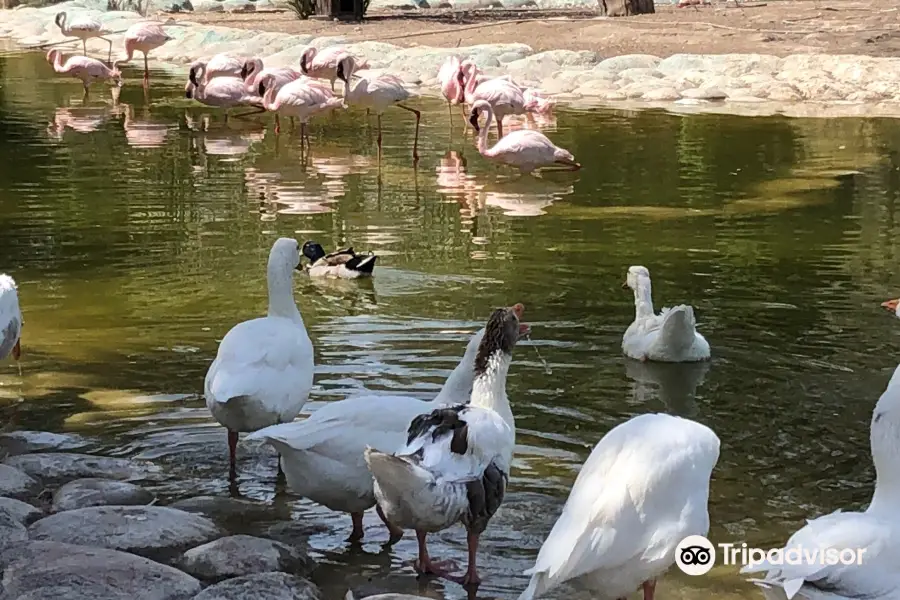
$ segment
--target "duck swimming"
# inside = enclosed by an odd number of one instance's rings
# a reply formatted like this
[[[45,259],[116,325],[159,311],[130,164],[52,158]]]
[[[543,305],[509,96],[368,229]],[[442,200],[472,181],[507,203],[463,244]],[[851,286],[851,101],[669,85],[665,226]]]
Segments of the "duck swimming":
[[[327,255],[321,245],[312,241],[308,241],[303,244],[302,253],[310,262],[304,266],[304,270],[312,277],[327,277],[349,279],[371,276],[374,270],[377,256],[373,254],[361,255],[355,253],[352,247],[336,251]]]

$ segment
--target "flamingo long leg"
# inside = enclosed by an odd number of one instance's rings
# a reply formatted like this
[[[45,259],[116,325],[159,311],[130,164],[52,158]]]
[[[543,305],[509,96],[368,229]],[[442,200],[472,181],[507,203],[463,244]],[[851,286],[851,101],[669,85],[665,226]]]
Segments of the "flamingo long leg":
[[[414,143],[413,154],[413,158],[414,162],[417,162],[419,158],[417,150],[418,139],[419,133],[421,113],[417,110],[406,106],[399,103],[397,106],[413,113],[416,117],[416,125]],[[380,127],[379,129],[379,139],[380,137]]]
[[[378,156],[378,160],[381,161],[382,149],[382,129],[381,116],[380,112],[377,116],[378,133],[377,138]]]

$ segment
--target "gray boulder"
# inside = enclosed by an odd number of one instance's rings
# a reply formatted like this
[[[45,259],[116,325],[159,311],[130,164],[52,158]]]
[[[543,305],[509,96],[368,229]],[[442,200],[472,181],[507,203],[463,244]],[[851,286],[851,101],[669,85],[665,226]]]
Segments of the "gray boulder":
[[[4,512],[0,512],[0,549],[11,543],[23,541],[28,539],[28,531],[24,525],[10,515]]]
[[[309,574],[314,567],[314,563],[305,553],[294,547],[272,540],[244,535],[236,535],[219,539],[187,551],[182,558],[179,565],[183,570],[202,580],[217,581],[233,577],[279,571],[301,575]]]
[[[192,577],[176,569],[124,552],[45,541],[29,541],[11,544],[0,550],[0,600],[188,600],[201,591],[200,583]]]
[[[36,493],[39,485],[37,481],[19,469],[6,465],[0,463],[0,496],[17,497],[24,497]]]
[[[26,526],[41,518],[43,515],[42,511],[30,504],[12,498],[0,497],[0,514],[5,514],[22,524]]]
[[[131,483],[113,480],[92,478],[73,480],[59,488],[53,496],[52,507],[52,512],[60,512],[93,506],[126,505],[146,505],[152,503],[155,495],[141,487]]]
[[[100,478],[120,480],[140,479],[160,470],[155,465],[140,463],[125,459],[101,457],[92,455],[69,453],[34,453],[10,457],[4,460],[4,464],[19,469],[30,476],[43,480],[66,481],[81,478]]]
[[[0,457],[17,455],[36,452],[59,451],[69,451],[85,447],[89,443],[85,438],[71,434],[60,434],[36,431],[18,431],[0,434]]]
[[[251,598],[255,600],[323,600],[324,597],[318,587],[306,579],[296,576],[283,573],[265,573],[230,579],[207,588],[193,599],[196,600],[246,600]]]
[[[226,535],[217,525],[204,517],[165,507],[147,506],[95,506],[58,513],[44,518],[32,524],[29,530],[31,539],[71,543],[120,550],[159,560],[167,560],[189,548],[202,544]]]

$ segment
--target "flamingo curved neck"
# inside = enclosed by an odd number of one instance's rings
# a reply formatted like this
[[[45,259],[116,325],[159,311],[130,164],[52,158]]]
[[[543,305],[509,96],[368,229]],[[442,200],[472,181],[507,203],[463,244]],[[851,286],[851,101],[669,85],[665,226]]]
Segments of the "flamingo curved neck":
[[[485,125],[479,133],[478,142],[478,150],[484,155],[488,150],[487,140],[488,134],[494,119],[493,109],[489,105],[484,109],[487,114]]]

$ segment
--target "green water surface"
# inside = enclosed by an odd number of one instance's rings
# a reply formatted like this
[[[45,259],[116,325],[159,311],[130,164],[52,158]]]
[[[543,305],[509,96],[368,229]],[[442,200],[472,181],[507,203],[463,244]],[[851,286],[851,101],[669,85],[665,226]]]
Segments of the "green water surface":
[[[657,410],[688,416],[713,427],[723,442],[710,497],[711,539],[767,546],[782,542],[810,516],[866,505],[874,477],[867,443],[871,411],[897,361],[900,324],[878,305],[900,294],[897,239],[900,190],[900,127],[895,120],[800,120],[614,111],[558,112],[539,126],[585,166],[580,172],[521,178],[484,160],[438,101],[424,101],[419,166],[409,156],[414,122],[405,111],[385,114],[385,153],[379,169],[373,128],[359,112],[320,117],[311,126],[312,155],[301,158],[299,133],[275,136],[270,118],[232,119],[183,99],[183,83],[155,73],[148,103],[133,71],[116,106],[101,85],[83,107],[79,81],[56,77],[40,55],[19,54],[0,57],[0,269],[17,278],[25,320],[21,377],[13,363],[0,364],[0,415],[6,427],[77,432],[102,440],[96,451],[157,461],[171,475],[153,488],[164,502],[199,494],[228,495],[226,433],[210,419],[201,397],[204,374],[228,328],[265,312],[264,266],[270,246],[279,235],[376,252],[380,257],[374,281],[295,281],[296,298],[316,349],[317,376],[308,411],[361,390],[408,392],[430,398],[459,359],[467,339],[497,306],[523,302],[534,334],[517,348],[508,386],[519,435],[508,503],[486,532],[480,556],[483,598],[515,598],[526,585],[524,576],[590,448],[613,426],[636,414]],[[309,526],[319,568],[314,577],[331,598],[341,598],[349,585],[361,593],[396,591],[447,599],[466,596],[455,583],[417,581],[408,563],[416,553],[412,534],[387,553],[376,515],[366,514],[367,542],[360,551],[345,544],[350,519],[295,498],[277,499],[286,514]],[[687,366],[639,364],[621,357],[621,336],[633,317],[632,295],[620,286],[633,263],[650,268],[656,306],[690,302],[714,352],[711,364]],[[706,576],[690,578],[673,569],[659,585],[664,598],[757,598],[731,567],[720,566]],[[273,502],[275,456],[241,449],[239,494]],[[456,528],[432,537],[432,553],[465,562],[465,535]],[[580,597],[562,588],[548,597]]]

